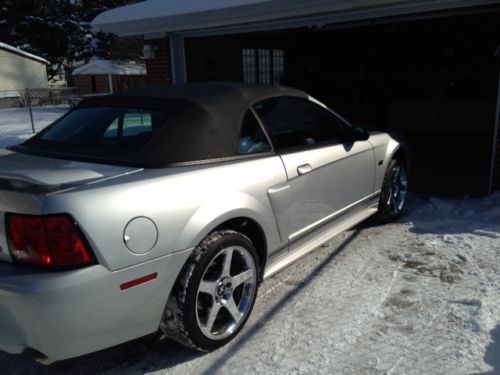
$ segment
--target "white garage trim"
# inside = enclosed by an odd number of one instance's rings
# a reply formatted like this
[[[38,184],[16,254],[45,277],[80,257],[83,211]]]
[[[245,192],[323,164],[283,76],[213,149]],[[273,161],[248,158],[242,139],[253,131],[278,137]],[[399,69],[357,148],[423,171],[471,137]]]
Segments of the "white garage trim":
[[[387,17],[498,4],[498,0],[420,0],[416,1],[404,0],[243,0],[215,0],[208,2],[192,0],[150,0],[106,11],[97,16],[91,24],[97,30],[122,36],[141,35],[164,32],[175,32],[190,36],[209,35],[294,28]]]
[[[374,22],[383,23],[442,17],[442,14],[436,13],[445,11],[460,14],[464,12],[470,13],[476,11],[471,6],[477,7],[483,5],[499,4],[499,1],[495,0],[459,1],[454,0],[450,1],[437,1],[415,2],[412,4],[405,4],[394,6],[387,6],[362,10],[339,10],[335,12],[298,18],[286,19],[282,19],[253,23],[185,31],[181,34],[186,37],[195,37],[225,35],[232,34],[283,30],[303,28],[322,28],[326,26],[330,28],[338,28],[367,25],[371,24]]]

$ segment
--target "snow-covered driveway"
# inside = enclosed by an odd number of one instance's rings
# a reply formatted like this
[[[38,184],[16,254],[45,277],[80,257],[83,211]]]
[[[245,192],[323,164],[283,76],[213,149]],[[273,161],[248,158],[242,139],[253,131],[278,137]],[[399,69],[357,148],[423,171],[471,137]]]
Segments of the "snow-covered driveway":
[[[168,340],[159,343],[148,337],[88,356],[54,364],[46,368],[32,361],[29,357],[0,354],[1,373],[94,373],[98,372],[184,374],[190,373],[281,374],[443,374],[500,373],[500,193],[487,198],[452,201],[412,196],[407,213],[398,223],[381,226],[371,223],[364,224],[337,238],[263,284],[253,316],[236,341],[216,352],[209,354],[196,353]]]

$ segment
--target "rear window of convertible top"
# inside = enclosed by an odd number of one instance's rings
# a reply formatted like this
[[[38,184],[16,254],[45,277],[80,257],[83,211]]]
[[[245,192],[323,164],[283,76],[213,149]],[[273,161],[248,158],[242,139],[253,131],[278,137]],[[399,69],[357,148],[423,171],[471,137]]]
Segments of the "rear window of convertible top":
[[[31,149],[57,154],[84,158],[123,162],[131,161],[163,127],[168,125],[170,117],[169,111],[156,111],[144,109],[113,107],[85,107],[75,109],[28,141],[24,145]]]

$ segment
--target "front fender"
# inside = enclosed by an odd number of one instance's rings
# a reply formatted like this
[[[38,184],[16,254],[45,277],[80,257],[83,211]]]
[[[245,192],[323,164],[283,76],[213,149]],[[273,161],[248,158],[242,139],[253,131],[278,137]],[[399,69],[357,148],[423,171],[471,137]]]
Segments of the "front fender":
[[[369,141],[374,147],[376,167],[375,182],[374,191],[377,192],[381,189],[386,172],[390,162],[399,150],[401,149],[405,150],[406,144],[402,138],[402,137],[396,134],[378,133],[371,136]]]

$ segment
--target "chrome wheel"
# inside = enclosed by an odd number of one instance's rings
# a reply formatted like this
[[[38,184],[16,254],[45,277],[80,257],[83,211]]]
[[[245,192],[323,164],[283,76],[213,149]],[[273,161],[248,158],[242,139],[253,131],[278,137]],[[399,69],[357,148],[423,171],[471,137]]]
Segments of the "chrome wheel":
[[[401,212],[405,204],[408,187],[408,182],[406,172],[404,168],[399,165],[396,165],[393,170],[390,179],[389,190],[387,196],[387,201],[386,203],[390,210],[392,215],[396,215]]]
[[[204,273],[199,284],[196,299],[196,318],[201,332],[208,338],[214,340],[223,340],[235,332],[246,319],[253,305],[257,284],[257,269],[253,258],[248,250],[240,246],[231,246],[222,249],[218,252],[209,264]]]

